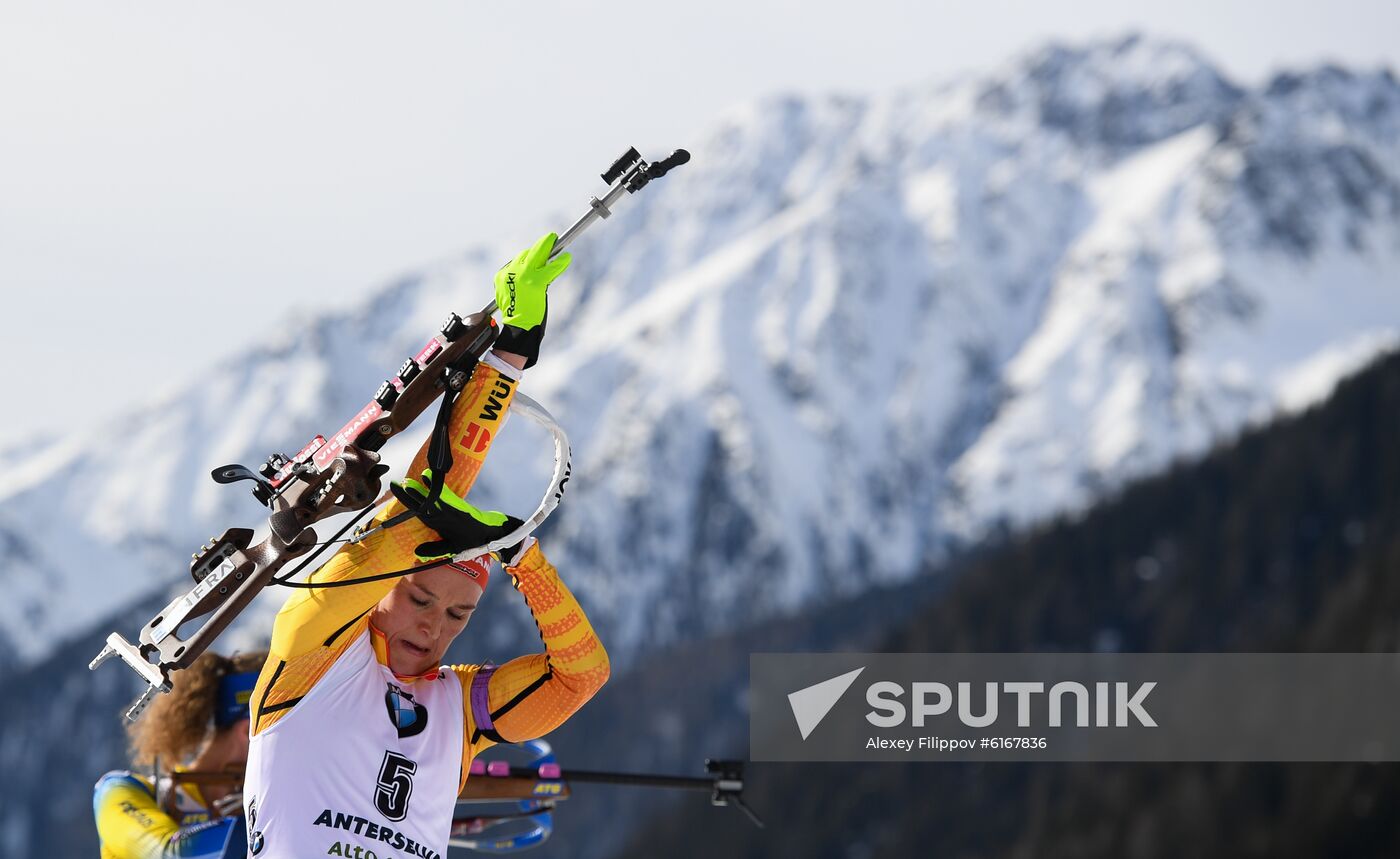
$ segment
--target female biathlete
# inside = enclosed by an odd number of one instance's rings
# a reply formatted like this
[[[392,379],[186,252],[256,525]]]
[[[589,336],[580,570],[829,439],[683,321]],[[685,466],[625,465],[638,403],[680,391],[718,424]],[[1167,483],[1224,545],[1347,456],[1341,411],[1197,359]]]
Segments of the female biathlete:
[[[105,773],[94,789],[94,810],[103,859],[230,859],[245,856],[245,831],[236,797],[249,747],[249,701],[258,673],[269,655],[264,651],[228,658],[208,651],[174,676],[174,691],[157,699],[144,719],[131,727],[132,765],[153,768],[161,764],[175,765],[171,775],[157,777],[126,771]],[[194,783],[180,779],[183,772],[230,773],[226,782]],[[214,809],[233,802],[233,816],[223,816]]]
[[[608,657],[580,607],[533,538],[500,553],[500,559],[536,621],[546,652],[517,658],[502,665],[439,665],[445,650],[468,623],[489,579],[490,557],[453,563],[453,555],[510,533],[520,520],[478,510],[464,501],[502,424],[522,370],[535,362],[544,328],[547,286],[570,264],[567,253],[549,261],[556,236],[550,233],[498,272],[494,284],[504,326],[493,351],[484,356],[452,410],[450,429],[453,462],[438,500],[427,505],[426,444],[407,472],[425,478],[393,485],[394,499],[374,519],[375,526],[412,506],[420,516],[343,547],[307,583],[328,585],[419,566],[410,576],[347,586],[298,590],[276,617],[268,659],[254,688],[250,749],[244,794],[250,855],[262,859],[304,859],[317,856],[441,858],[446,852],[454,806],[474,756],[493,744],[536,739],[561,724],[603,686],[609,674]]]

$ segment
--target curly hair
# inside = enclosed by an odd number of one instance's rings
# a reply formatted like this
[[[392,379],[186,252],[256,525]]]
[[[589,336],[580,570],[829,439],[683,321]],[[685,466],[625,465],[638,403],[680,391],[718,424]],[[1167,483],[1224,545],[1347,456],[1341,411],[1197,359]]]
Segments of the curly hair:
[[[197,754],[213,733],[220,681],[229,674],[260,670],[267,658],[266,650],[227,657],[211,652],[203,653],[187,668],[174,672],[171,677],[172,692],[158,696],[142,719],[128,726],[132,763],[138,766],[153,766],[158,759],[167,766],[184,763]]]

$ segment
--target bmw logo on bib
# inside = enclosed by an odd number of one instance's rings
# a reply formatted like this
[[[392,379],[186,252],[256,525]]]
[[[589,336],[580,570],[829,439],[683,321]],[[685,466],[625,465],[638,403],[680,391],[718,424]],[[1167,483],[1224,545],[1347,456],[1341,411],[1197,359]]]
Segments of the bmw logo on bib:
[[[250,855],[255,856],[260,853],[265,845],[263,833],[256,829],[257,819],[257,805],[255,797],[248,803],[246,828],[248,843],[248,851]]]
[[[418,735],[426,728],[428,716],[427,708],[416,702],[411,694],[394,684],[388,683],[385,699],[390,721],[395,727],[401,739]]]

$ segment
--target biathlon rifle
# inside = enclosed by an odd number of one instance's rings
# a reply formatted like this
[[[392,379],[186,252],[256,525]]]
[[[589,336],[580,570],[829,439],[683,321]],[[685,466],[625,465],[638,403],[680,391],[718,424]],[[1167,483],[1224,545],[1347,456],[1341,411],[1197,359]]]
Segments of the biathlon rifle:
[[[445,431],[452,404],[499,333],[495,301],[465,319],[453,312],[435,336],[381,385],[371,400],[331,437],[318,435],[291,458],[274,453],[255,471],[237,463],[214,469],[212,479],[222,484],[251,481],[255,498],[270,509],[267,537],[254,544],[254,529],[230,528],[193,554],[190,569],[196,585],[163,608],[142,629],[135,645],[114,631],[90,666],[91,670],[116,655],[148,684],[126,714],[133,722],[157,693],[171,691],[170,671],[186,667],[200,655],[266,585],[285,584],[367,514],[381,494],[380,480],[389,470],[377,453],[388,440],[404,430],[439,397],[443,397],[427,457],[436,474],[446,474],[451,453]],[[598,219],[607,217],[624,193],[634,193],[691,158],[683,149],[661,161],[649,164],[631,147],[601,175],[609,189],[602,199],[590,198],[588,211],[558,237],[551,256],[560,252]],[[563,431],[543,407],[518,392],[511,407],[544,426],[555,437],[555,472],[539,507],[518,529],[495,542],[460,553],[457,558],[472,557],[519,543],[539,526],[560,502],[570,467],[568,443]],[[313,525],[336,514],[357,513],[331,540],[319,543]],[[312,555],[284,576],[277,575],[289,562],[311,551]],[[181,627],[198,618],[205,618],[195,631],[185,635]],[[361,581],[409,574],[411,569],[380,574]],[[435,501],[441,480],[435,482],[427,503]],[[411,512],[384,525],[411,517]]]
[[[706,776],[684,776],[561,769],[548,742],[534,739],[518,746],[531,758],[525,765],[513,765],[502,759],[473,759],[466,784],[456,801],[460,805],[476,806],[509,804],[506,808],[476,811],[460,809],[453,817],[449,845],[483,852],[508,853],[536,846],[549,838],[553,830],[553,815],[558,802],[569,799],[576,784],[607,784],[662,789],[707,791],[712,805],[737,807],[760,829],[765,825],[743,801],[744,762],[729,760],[705,760]],[[235,792],[210,811],[219,816],[242,815],[241,797],[236,796],[244,780],[242,771],[178,771],[170,774],[173,783],[235,785]]]
[[[657,789],[698,790],[708,792],[712,806],[736,806],[760,829],[764,824],[743,800],[744,775],[743,762],[705,760],[706,776],[698,777],[561,769],[548,743],[536,739],[519,745],[530,757],[529,763],[517,767],[504,760],[473,760],[466,784],[457,801],[461,804],[514,802],[513,810],[454,815],[449,845],[483,852],[506,853],[537,846],[552,834],[555,804],[571,796],[571,785],[588,783],[636,786]],[[489,831],[512,824],[513,832],[485,835]]]

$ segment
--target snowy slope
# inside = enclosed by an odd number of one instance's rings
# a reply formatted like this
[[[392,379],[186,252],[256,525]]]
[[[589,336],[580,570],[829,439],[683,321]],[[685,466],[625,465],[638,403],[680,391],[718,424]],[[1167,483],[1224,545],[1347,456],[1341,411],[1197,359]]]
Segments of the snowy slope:
[[[1046,46],[988,74],[870,98],[781,97],[746,106],[718,119],[685,168],[650,187],[575,247],[575,266],[555,291],[545,355],[525,386],[566,424],[576,449],[570,495],[546,537],[552,555],[591,610],[621,663],[650,641],[679,639],[796,609],[829,594],[905,577],[958,542],[1089,503],[1105,491],[1277,413],[1321,398],[1338,377],[1398,341],[1400,317],[1400,86],[1390,74],[1324,68],[1279,76],[1256,91],[1235,86],[1186,45],[1134,38],[1079,47]],[[185,554],[225,524],[254,522],[258,511],[242,491],[212,485],[207,470],[226,461],[254,462],[340,425],[447,314],[484,304],[493,267],[532,235],[511,236],[388,288],[367,306],[289,327],[241,358],[212,369],[203,385],[46,446],[0,452],[0,573],[14,599],[0,606],[0,635],[27,664],[119,606],[182,581]],[[542,484],[548,463],[517,445],[492,460],[484,489]]]

